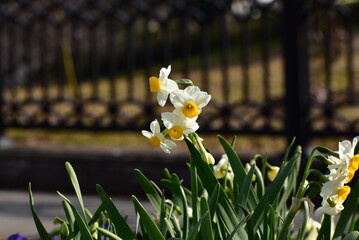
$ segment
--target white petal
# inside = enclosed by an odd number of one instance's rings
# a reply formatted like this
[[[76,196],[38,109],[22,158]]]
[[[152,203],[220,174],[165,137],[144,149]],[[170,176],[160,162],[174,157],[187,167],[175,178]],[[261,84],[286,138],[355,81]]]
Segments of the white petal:
[[[169,65],[166,70],[166,68],[161,68],[159,76],[160,81],[166,80],[164,81],[166,81],[171,71],[171,65]]]
[[[345,140],[339,143],[339,158],[342,159],[347,157],[347,154],[350,154],[352,149],[352,145],[350,141],[346,140]]]
[[[184,91],[190,96],[194,96],[200,92],[200,88],[196,86],[189,86],[185,88]]]
[[[159,124],[157,120],[155,120],[151,122],[150,127],[151,130],[153,134],[160,133],[160,128]]]
[[[183,90],[179,90],[181,89],[177,90],[176,90],[171,93],[170,98],[171,103],[173,104],[175,108],[181,108],[189,97],[187,93]]]
[[[168,79],[167,84],[165,87],[168,92],[170,93],[176,90],[178,90],[178,86],[177,83],[170,79]]]
[[[151,138],[153,135],[151,132],[144,130],[142,130],[142,134],[147,138]]]
[[[167,91],[163,89],[162,89],[158,91],[157,96],[157,100],[159,104],[159,105],[163,107],[165,104],[167,100],[169,92],[168,94],[168,91]]]

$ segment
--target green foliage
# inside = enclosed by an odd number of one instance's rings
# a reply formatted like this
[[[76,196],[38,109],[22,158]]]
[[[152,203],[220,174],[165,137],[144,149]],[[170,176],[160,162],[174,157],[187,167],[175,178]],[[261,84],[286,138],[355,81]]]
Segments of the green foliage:
[[[298,182],[299,171],[301,164],[302,152],[299,146],[293,151],[291,144],[284,155],[279,171],[272,183],[265,178],[266,174],[271,167],[267,157],[256,155],[247,169],[239,158],[233,147],[223,138],[219,136],[219,141],[223,147],[233,172],[233,178],[228,172],[223,179],[218,179],[214,167],[203,160],[200,152],[191,140],[186,139],[189,152],[190,188],[186,188],[179,176],[165,169],[161,188],[152,182],[138,168],[133,172],[144,191],[155,212],[147,211],[136,197],[132,197],[140,231],[132,229],[102,187],[97,184],[96,188],[101,204],[92,215],[85,206],[76,174],[70,163],[66,163],[66,168],[78,200],[79,209],[65,196],[59,193],[63,200],[63,208],[66,215],[65,221],[56,217],[55,221],[59,226],[50,233],[46,231],[35,210],[31,186],[29,185],[30,206],[39,235],[41,239],[48,240],[57,235],[61,240],[122,239],[128,240],[139,239],[186,239],[190,240],[245,239],[303,239],[315,231],[319,239],[358,239],[359,221],[355,214],[359,193],[359,183],[355,184],[336,225],[332,225],[332,217],[326,214],[321,225],[315,228],[310,226],[312,211],[310,198],[312,193],[307,185],[307,177],[312,170],[311,165],[314,159],[321,161],[327,160],[325,156],[312,154],[306,165],[306,171],[301,182]],[[300,225],[293,228],[293,221],[299,211],[304,212],[303,217]],[[319,153],[338,156],[334,151],[321,147],[316,149]],[[167,195],[164,194],[163,186],[166,190]],[[167,197],[169,191],[172,197]],[[321,180],[316,184],[321,185]]]

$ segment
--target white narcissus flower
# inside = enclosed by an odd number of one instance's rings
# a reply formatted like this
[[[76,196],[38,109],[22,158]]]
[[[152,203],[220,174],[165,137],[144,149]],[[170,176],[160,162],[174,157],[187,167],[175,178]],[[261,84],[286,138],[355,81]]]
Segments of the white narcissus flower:
[[[210,96],[207,92],[202,91],[196,86],[189,86],[182,90],[177,90],[172,92],[170,96],[170,100],[174,106],[175,108],[174,113],[178,114],[182,114],[187,117],[197,119],[198,116],[201,112],[203,107],[205,107],[209,102],[211,98],[211,94]]]
[[[323,213],[334,216],[335,215],[339,213],[344,209],[343,204],[351,190],[350,187],[345,185],[346,180],[347,176],[344,175],[334,180],[330,180],[323,184],[320,195],[323,199],[322,202],[322,206],[316,210],[316,215]]]
[[[191,119],[187,118],[182,115],[178,115],[173,113],[167,112],[165,112],[161,114],[161,115],[163,123],[168,130],[168,133],[173,140],[182,140],[184,137],[184,135],[187,135],[196,131],[199,127],[198,123]]]
[[[171,71],[171,67],[170,65],[166,68],[161,68],[158,78],[153,76],[149,78],[150,90],[150,92],[157,92],[157,100],[160,106],[164,106],[168,98],[168,95],[172,92],[176,90],[178,90],[178,86],[176,82],[168,78],[169,75]]]
[[[339,147],[338,152],[339,158],[332,156],[327,157],[329,158],[327,159],[334,163],[328,166],[329,171],[330,169],[330,173],[328,176],[329,180],[332,180],[339,177],[344,175],[347,176],[346,183],[350,182],[353,177],[359,166],[359,154],[354,155],[354,151],[359,139],[359,137],[357,137],[353,139],[353,142],[346,140],[339,142]]]
[[[225,177],[225,176],[230,179],[233,178],[233,172],[231,166],[229,162],[228,156],[225,154],[223,154],[219,162],[215,165],[214,166],[214,172],[217,179],[221,179]]]
[[[352,142],[347,140],[339,142],[338,157],[330,156],[327,159],[333,163],[328,166],[330,173],[326,176],[329,180],[323,184],[320,195],[323,198],[322,205],[316,212],[317,214],[324,213],[331,215],[335,215],[339,213],[343,210],[343,203],[346,199],[351,190],[352,189],[344,184],[349,183],[358,169],[359,165],[359,154],[354,155],[355,153],[355,149],[359,139],[359,137],[355,137]]]
[[[165,138],[163,134],[161,133],[159,124],[157,120],[155,120],[151,122],[150,126],[151,132],[144,130],[142,130],[142,134],[149,139],[150,144],[154,147],[160,147],[164,152],[169,154],[170,153],[170,149],[174,148],[176,145],[175,143]]]

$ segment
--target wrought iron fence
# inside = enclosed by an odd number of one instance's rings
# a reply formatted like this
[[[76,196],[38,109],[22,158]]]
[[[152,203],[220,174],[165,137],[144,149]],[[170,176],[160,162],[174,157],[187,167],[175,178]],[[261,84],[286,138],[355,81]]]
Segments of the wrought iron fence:
[[[203,89],[212,93],[213,100],[199,120],[202,132],[274,134],[291,137],[295,135],[304,141],[313,135],[353,135],[359,130],[358,91],[358,81],[353,68],[355,35],[353,33],[350,7],[341,5],[334,1],[271,0],[195,1],[176,0],[164,1],[137,0],[131,1],[92,0],[62,1],[58,0],[20,0],[0,2],[0,72],[1,110],[0,123],[2,127],[27,127],[138,130],[148,128],[148,123],[159,116],[154,98],[149,92],[147,84],[149,76],[157,75],[160,67],[172,64],[172,78],[183,77],[192,79]]]

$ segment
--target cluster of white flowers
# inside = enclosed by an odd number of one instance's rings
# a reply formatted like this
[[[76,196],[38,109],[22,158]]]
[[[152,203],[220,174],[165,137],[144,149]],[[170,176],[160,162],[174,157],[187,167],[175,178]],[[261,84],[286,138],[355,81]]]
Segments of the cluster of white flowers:
[[[323,198],[321,207],[317,209],[316,213],[319,214],[323,213],[331,215],[335,215],[339,213],[344,209],[343,204],[347,197],[350,192],[351,188],[347,185],[351,180],[358,169],[359,165],[359,155],[354,152],[359,139],[359,137],[353,138],[353,142],[346,140],[339,143],[338,157],[333,156],[329,156],[328,159],[332,164],[327,167],[331,171],[327,176],[328,181],[323,184],[320,195]]]
[[[188,86],[184,89],[179,89],[178,84],[173,80],[168,77],[171,71],[171,65],[166,68],[162,68],[160,71],[159,77],[153,77],[149,78],[150,90],[152,92],[157,93],[157,101],[160,106],[164,106],[169,98],[174,107],[174,112],[164,112],[161,114],[161,118],[166,129],[161,131],[159,122],[156,120],[152,121],[150,125],[151,132],[145,130],[141,131],[143,135],[148,138],[152,146],[161,148],[165,153],[170,153],[170,150],[176,146],[175,141],[183,140],[185,136],[186,136],[197,131],[199,127],[198,123],[196,121],[203,108],[209,103],[211,96],[206,92],[202,91],[196,86]],[[166,139],[167,134],[173,140]]]

